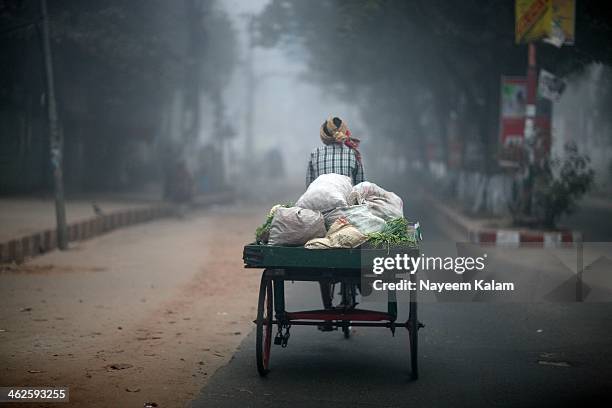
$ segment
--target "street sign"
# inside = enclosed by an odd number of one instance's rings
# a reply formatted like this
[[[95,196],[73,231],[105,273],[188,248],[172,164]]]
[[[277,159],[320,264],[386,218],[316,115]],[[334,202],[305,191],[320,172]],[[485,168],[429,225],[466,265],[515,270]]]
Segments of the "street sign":
[[[558,47],[562,45],[573,45],[575,37],[575,0],[515,0],[515,41],[517,44],[522,43],[527,43],[539,40],[543,40]]]
[[[501,80],[500,111],[499,134],[500,152],[505,162],[519,161],[519,157],[516,153],[520,152],[525,142],[525,123],[528,115],[527,94],[527,78],[522,76],[502,76]],[[543,99],[538,99],[537,102],[538,107],[536,116],[532,119],[532,125],[535,133],[540,141],[543,151],[548,151],[550,144],[551,121],[550,110],[550,102]]]
[[[557,77],[553,74],[545,70],[541,70],[539,75],[538,86],[538,95],[544,98],[548,99],[552,101],[557,101],[560,99],[561,95],[565,88],[566,84],[562,79]]]
[[[524,77],[502,77],[501,88],[500,128],[500,142],[503,147],[522,144],[523,139],[524,123],[526,111],[527,87],[527,79]]]
[[[544,41],[552,44],[558,47],[562,45],[573,45],[575,38],[575,0],[552,0],[552,11],[550,32],[548,36]]]
[[[526,43],[538,40],[548,36],[550,30],[552,19],[552,13],[551,0],[515,0],[515,43]]]

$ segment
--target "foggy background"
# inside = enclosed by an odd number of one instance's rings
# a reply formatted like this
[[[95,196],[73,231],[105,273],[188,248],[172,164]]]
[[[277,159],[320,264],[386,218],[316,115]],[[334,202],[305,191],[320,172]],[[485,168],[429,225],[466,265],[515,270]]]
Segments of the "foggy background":
[[[525,75],[527,67],[526,45],[515,45],[513,2],[468,2],[460,6],[443,1],[416,2],[322,0],[315,2],[268,0],[103,1],[89,2],[58,0],[49,3],[52,51],[64,155],[64,181],[68,196],[95,193],[161,197],[175,167],[184,164],[192,176],[197,194],[231,189],[244,195],[261,196],[279,182],[299,192],[303,187],[308,153],[319,145],[319,126],[330,114],[344,118],[355,136],[361,138],[366,177],[391,190],[399,179],[423,185],[453,197],[474,213],[506,214],[515,170],[503,165],[504,150],[499,141],[500,76]],[[0,194],[48,196],[52,191],[46,112],[46,89],[41,48],[40,13],[38,1],[2,0],[0,4]],[[591,194],[608,197],[612,194],[610,31],[604,2],[577,2],[575,46],[538,45],[538,65],[567,81],[566,92],[552,106],[552,154],[562,156],[565,142],[576,139],[581,152],[590,156],[597,180]]]
[[[573,40],[557,48],[538,37],[516,40],[515,4],[545,7],[544,14],[572,0],[64,0],[0,0],[0,369],[6,385],[70,386],[73,406],[197,406],[286,406],[290,397],[312,406],[356,405],[389,406],[583,406],[611,394],[611,318],[610,285],[598,286],[612,269],[612,7],[605,0],[576,0]],[[345,119],[352,134],[360,139],[366,179],[402,197],[405,219],[419,222],[423,237],[418,250],[430,257],[462,256],[462,242],[479,243],[472,251],[496,256],[486,277],[525,283],[524,292],[551,294],[547,301],[489,304],[485,293],[474,303],[423,302],[418,314],[427,327],[419,344],[424,376],[408,384],[409,342],[403,329],[394,338],[354,326],[348,341],[343,334],[293,327],[291,347],[273,355],[271,381],[259,381],[255,370],[253,325],[262,270],[244,267],[259,248],[250,248],[274,204],[294,201],[304,192],[308,154],[320,145],[319,128],[331,114]],[[318,283],[287,284],[288,310],[321,308]],[[557,101],[533,95],[543,69],[565,86]],[[536,130],[527,138],[527,105],[537,105]],[[512,134],[506,135],[504,111],[509,104],[515,111]],[[409,316],[408,304],[399,301],[399,316]],[[536,64],[527,65],[530,50]],[[546,36],[555,28],[549,19]],[[553,290],[544,282],[560,282]]]

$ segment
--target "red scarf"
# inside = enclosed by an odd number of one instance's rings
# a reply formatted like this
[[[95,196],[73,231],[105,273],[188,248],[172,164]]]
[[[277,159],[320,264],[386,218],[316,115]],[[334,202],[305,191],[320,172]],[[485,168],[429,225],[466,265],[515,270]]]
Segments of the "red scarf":
[[[344,145],[345,145],[354,151],[357,160],[361,165],[361,155],[358,149],[360,141],[356,139],[351,138],[351,132],[347,128],[346,133],[347,137],[344,141]]]

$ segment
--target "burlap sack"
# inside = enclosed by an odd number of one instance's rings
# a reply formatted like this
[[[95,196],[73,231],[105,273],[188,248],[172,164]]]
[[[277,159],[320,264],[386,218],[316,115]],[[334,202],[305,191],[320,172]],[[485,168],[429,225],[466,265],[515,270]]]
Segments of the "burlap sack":
[[[319,212],[297,207],[284,208],[283,206],[276,209],[271,225],[268,242],[269,245],[276,245],[297,246],[302,245],[311,239],[325,236],[326,230],[323,215]]]
[[[333,223],[326,235],[325,238],[320,238],[309,240],[304,246],[308,249],[319,249],[342,248],[355,248],[367,241],[367,237],[358,230],[357,228],[350,224],[346,218],[340,218]]]

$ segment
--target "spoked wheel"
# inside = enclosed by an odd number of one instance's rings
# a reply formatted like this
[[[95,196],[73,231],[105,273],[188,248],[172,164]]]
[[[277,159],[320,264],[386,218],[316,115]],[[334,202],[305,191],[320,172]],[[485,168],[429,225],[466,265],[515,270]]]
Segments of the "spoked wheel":
[[[265,376],[269,371],[269,364],[272,339],[273,303],[273,297],[272,280],[262,275],[259,295],[257,316],[256,337],[256,352],[257,368],[260,376]]]

